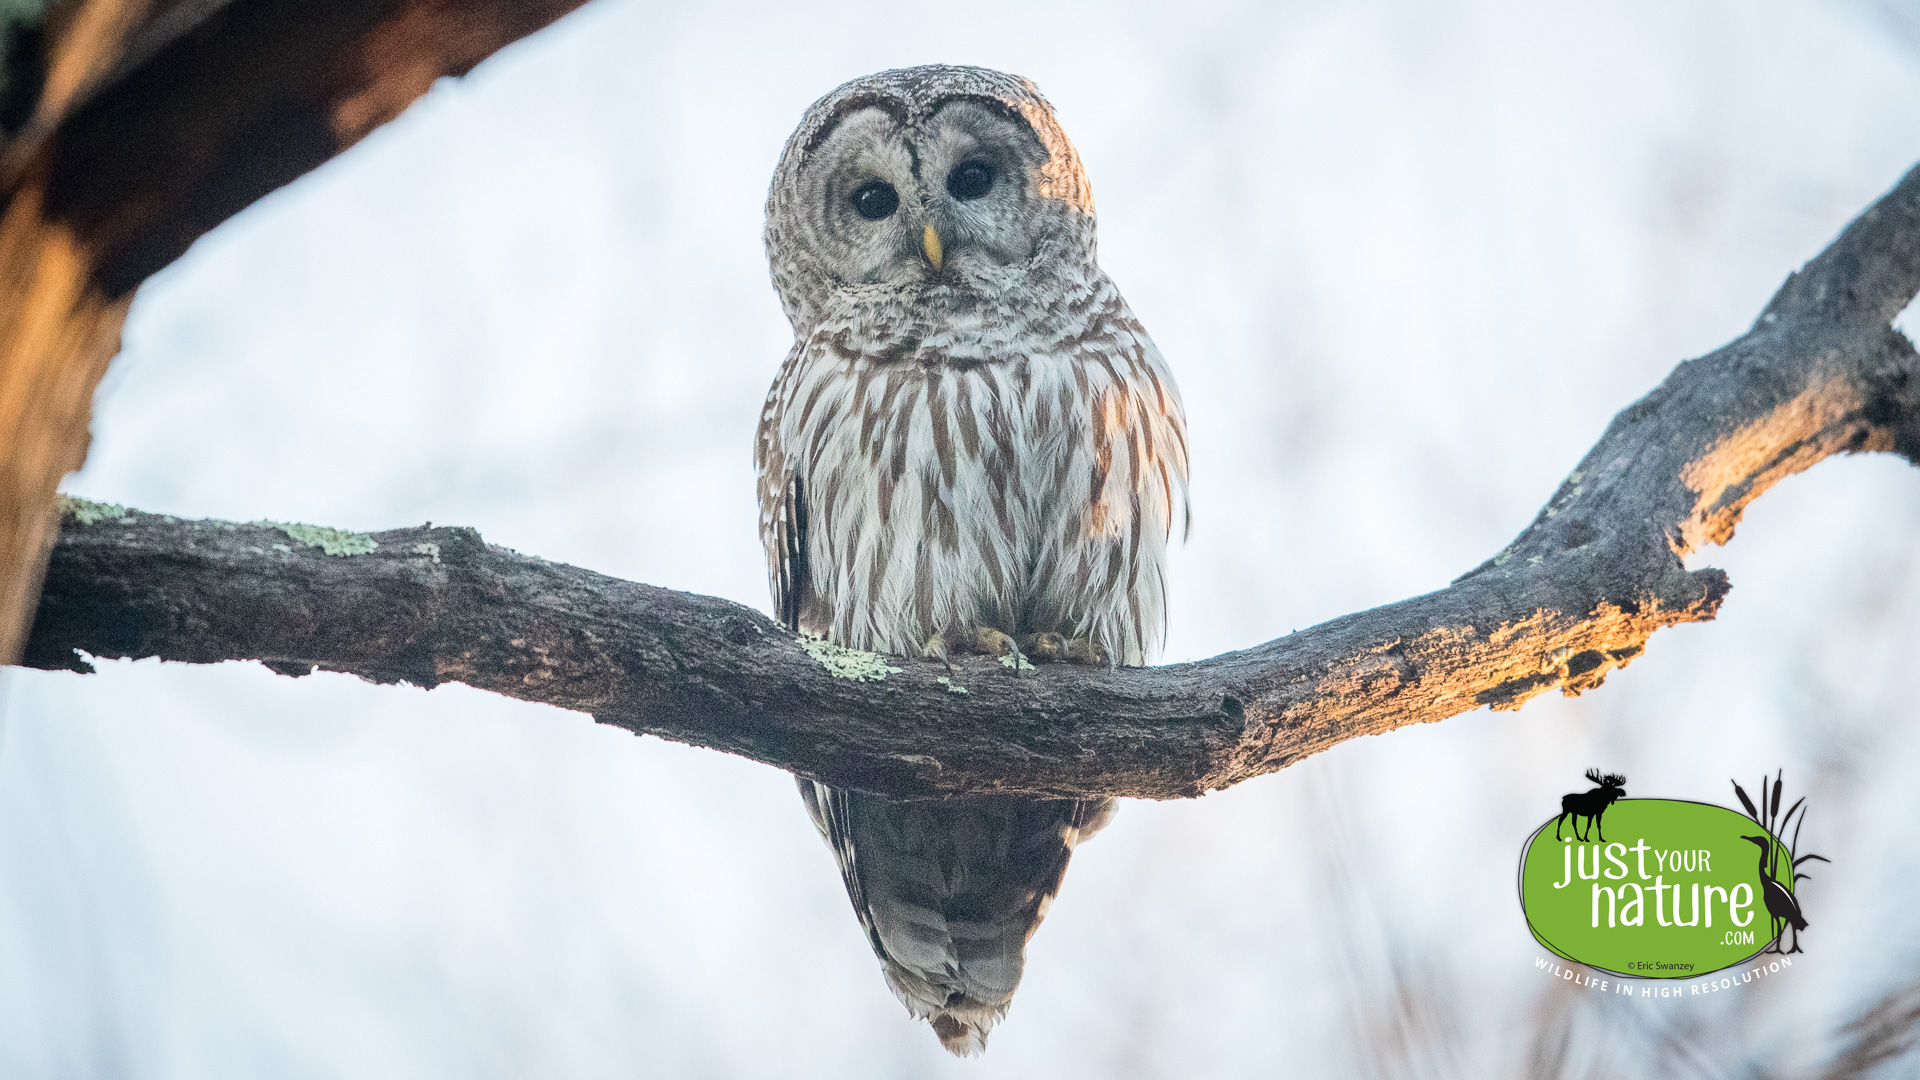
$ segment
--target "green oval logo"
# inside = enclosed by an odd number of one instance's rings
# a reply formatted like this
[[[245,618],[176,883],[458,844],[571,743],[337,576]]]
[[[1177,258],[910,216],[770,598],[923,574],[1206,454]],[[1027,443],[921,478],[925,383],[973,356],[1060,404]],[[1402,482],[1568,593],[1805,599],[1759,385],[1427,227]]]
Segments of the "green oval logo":
[[[1664,799],[1616,798],[1607,800],[1600,821],[1580,821],[1581,806],[1542,824],[1524,848],[1519,880],[1522,906],[1535,939],[1558,956],[1602,971],[1640,978],[1691,978],[1742,963],[1771,947],[1789,925],[1806,926],[1793,897],[1794,861],[1788,847],[1753,818],[1719,805]]]

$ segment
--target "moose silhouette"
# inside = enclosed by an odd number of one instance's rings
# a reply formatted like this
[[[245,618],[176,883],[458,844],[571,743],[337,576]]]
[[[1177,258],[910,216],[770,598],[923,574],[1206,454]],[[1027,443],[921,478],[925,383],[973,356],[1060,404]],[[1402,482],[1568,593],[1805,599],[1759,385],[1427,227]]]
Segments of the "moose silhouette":
[[[1562,798],[1562,814],[1555,820],[1556,840],[1560,839],[1560,824],[1571,817],[1577,840],[1584,842],[1589,837],[1580,833],[1580,822],[1583,817],[1589,824],[1589,832],[1598,832],[1600,841],[1605,843],[1601,820],[1605,811],[1611,804],[1625,795],[1626,778],[1619,774],[1602,774],[1596,768],[1587,770],[1585,777],[1598,786],[1584,793],[1569,793]]]

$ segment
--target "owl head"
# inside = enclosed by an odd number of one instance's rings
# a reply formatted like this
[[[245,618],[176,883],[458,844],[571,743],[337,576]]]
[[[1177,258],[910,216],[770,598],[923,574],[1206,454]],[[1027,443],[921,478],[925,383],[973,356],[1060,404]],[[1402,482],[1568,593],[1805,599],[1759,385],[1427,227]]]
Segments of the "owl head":
[[[1038,89],[1025,79],[982,68],[937,65],[886,71],[846,83],[811,105],[789,140],[774,174],[767,205],[766,243],[776,289],[795,330],[804,334],[835,307],[866,302],[965,308],[970,300],[1012,296],[1032,288],[1036,277],[1065,274],[1083,278],[1094,274],[1094,204],[1079,158]]]

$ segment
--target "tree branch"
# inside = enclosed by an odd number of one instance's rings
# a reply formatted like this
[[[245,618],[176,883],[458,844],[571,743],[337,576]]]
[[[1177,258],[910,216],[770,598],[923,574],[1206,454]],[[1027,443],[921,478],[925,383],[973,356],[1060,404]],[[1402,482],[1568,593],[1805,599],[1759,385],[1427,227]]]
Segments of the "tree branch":
[[[401,112],[438,77],[465,74],[489,54],[577,8],[582,0],[54,0],[10,7],[0,22],[0,394],[0,663],[13,659],[32,612],[43,559],[53,538],[56,485],[85,459],[91,396],[113,353],[133,290],[208,231],[253,201],[321,164]]]
[[[1509,709],[1552,687],[1576,695],[1635,658],[1657,628],[1713,618],[1729,586],[1720,570],[1686,571],[1684,554],[1729,539],[1744,507],[1775,482],[1834,453],[1920,450],[1920,356],[1890,322],[1920,290],[1920,169],[1913,171],[1780,289],[1751,330],[1716,353],[1681,364],[1656,390],[1621,413],[1530,525],[1499,554],[1443,590],[1334,620],[1248,650],[1163,668],[1102,671],[1047,666],[1018,679],[993,660],[964,660],[948,683],[939,664],[898,659],[881,680],[845,678],[876,658],[826,657],[751,608],[620,580],[487,546],[470,530],[426,527],[375,534],[371,553],[331,555],[303,540],[353,548],[346,534],[130,514],[114,519],[87,505],[67,515],[24,662],[37,667],[86,669],[73,652],[205,663],[250,657],[288,674],[320,667],[383,682],[451,682],[590,713],[601,722],[749,757],[837,784],[906,797],[988,791],[1054,795],[1192,796],[1266,773],[1345,740],[1489,706]]]

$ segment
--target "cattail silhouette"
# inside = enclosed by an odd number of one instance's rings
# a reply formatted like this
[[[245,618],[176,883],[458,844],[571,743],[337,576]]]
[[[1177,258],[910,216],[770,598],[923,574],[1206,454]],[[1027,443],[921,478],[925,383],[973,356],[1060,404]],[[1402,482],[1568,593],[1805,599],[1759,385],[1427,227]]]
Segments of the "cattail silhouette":
[[[1779,812],[1783,789],[1783,773],[1777,771],[1770,795],[1765,778],[1759,787],[1760,805],[1758,809],[1736,780],[1732,782],[1736,795],[1749,815],[1767,831],[1765,837],[1742,836],[1761,848],[1758,865],[1762,899],[1772,919],[1773,942],[1767,952],[1801,952],[1797,934],[1807,926],[1794,891],[1799,881],[1811,877],[1797,869],[1808,860],[1831,861],[1817,854],[1797,855],[1797,845],[1800,828],[1805,819],[1803,795],[1782,816]],[[1792,885],[1783,885],[1777,878],[1778,856],[1785,855],[1793,872]],[[1801,815],[1794,825],[1791,845],[1776,838],[1797,811]],[[1779,938],[1784,935],[1786,926],[1793,927],[1792,949],[1782,949]]]

